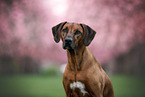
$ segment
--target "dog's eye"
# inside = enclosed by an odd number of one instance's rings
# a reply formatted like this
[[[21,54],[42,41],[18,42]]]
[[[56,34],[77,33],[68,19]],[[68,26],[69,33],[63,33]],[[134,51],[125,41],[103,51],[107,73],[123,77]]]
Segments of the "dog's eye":
[[[77,35],[80,35],[82,33],[78,30],[75,30],[77,31],[73,34]]]
[[[67,33],[67,31],[68,33],[67,28],[66,28],[62,30],[62,32]]]

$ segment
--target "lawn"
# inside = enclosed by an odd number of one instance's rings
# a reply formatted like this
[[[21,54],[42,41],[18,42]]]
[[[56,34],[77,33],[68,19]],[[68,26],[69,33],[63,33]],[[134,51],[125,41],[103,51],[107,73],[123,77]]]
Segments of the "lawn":
[[[65,93],[62,84],[62,76],[48,76],[26,75],[23,75],[19,76],[1,76],[0,79],[0,97],[65,97]],[[110,76],[111,79],[113,84],[115,93],[115,97],[145,97],[145,86],[144,81],[145,83],[145,77],[144,79],[136,77],[132,77],[128,76],[119,75],[117,76]]]

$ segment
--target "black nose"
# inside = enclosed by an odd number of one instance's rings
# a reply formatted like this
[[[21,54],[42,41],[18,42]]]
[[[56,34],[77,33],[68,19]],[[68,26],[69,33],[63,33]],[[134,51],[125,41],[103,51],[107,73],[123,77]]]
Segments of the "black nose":
[[[66,45],[68,45],[72,44],[72,38],[70,37],[66,37],[65,40],[64,40]]]

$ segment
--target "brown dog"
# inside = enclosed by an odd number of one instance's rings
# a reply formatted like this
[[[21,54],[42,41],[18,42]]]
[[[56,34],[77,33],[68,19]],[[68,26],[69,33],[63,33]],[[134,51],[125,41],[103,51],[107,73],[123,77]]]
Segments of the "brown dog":
[[[114,97],[113,87],[109,78],[102,68],[100,64],[98,63],[93,55],[87,47],[91,42],[93,39],[96,33],[94,30],[93,30],[88,26],[84,24],[81,24],[64,22],[53,27],[52,30],[54,36],[54,40],[58,43],[60,41],[60,37],[62,39],[63,43],[63,48],[68,50],[67,51],[68,61],[63,77],[63,84],[65,89],[66,95],[66,97]]]

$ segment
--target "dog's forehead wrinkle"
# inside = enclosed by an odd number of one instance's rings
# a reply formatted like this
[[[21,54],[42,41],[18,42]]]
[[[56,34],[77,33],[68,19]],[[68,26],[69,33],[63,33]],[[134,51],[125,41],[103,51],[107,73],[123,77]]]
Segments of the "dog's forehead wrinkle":
[[[74,23],[72,23],[71,28],[71,32],[72,34],[73,30]]]
[[[67,23],[64,28],[68,27],[70,31],[74,31],[78,29],[82,29],[80,25],[81,24],[75,23]]]

